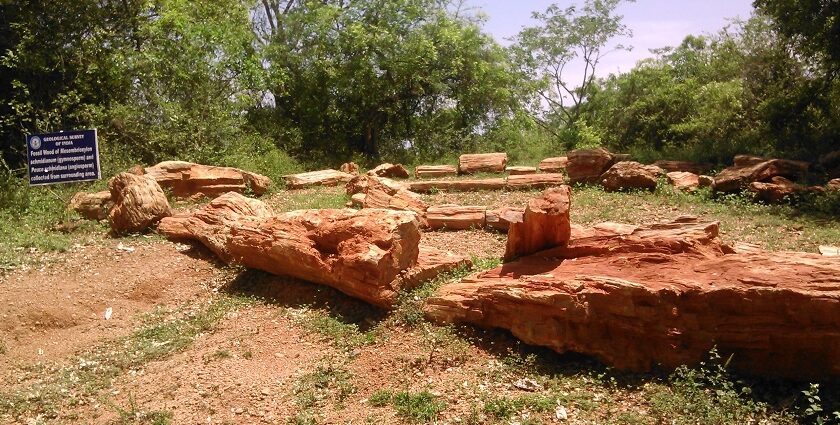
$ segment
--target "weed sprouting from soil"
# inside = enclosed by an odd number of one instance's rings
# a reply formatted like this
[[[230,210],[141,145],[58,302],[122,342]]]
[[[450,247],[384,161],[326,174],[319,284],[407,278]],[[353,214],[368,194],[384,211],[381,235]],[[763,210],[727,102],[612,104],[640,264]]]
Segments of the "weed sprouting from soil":
[[[370,404],[376,407],[382,407],[391,405],[399,416],[416,423],[432,423],[446,407],[446,403],[437,399],[437,397],[427,390],[416,393],[405,391],[396,392],[386,389],[375,391],[369,400]]]
[[[294,386],[293,393],[298,411],[293,420],[295,424],[317,423],[317,417],[318,409],[323,408],[326,404],[331,402],[339,409],[343,409],[345,400],[357,390],[352,382],[352,375],[343,363],[332,358],[327,357],[322,360],[315,370],[300,377]]]
[[[127,407],[123,407],[108,401],[104,403],[118,414],[119,418],[116,423],[120,425],[168,425],[173,423],[173,412],[162,410],[152,410],[152,411],[141,409],[137,402],[132,394],[129,398]]]

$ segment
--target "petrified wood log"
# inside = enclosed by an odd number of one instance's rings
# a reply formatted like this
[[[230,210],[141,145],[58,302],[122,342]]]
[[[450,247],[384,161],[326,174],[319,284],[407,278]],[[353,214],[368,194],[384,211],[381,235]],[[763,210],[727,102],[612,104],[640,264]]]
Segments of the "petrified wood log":
[[[356,163],[352,162],[347,162],[349,163],[344,163],[340,166],[339,171],[350,174],[354,175],[358,175],[359,173],[359,167]]]
[[[504,169],[510,175],[526,175],[535,174],[537,171],[536,167],[524,166],[509,166]]]
[[[144,231],[155,225],[163,218],[171,215],[170,206],[165,194],[158,183],[151,176],[145,175],[141,176],[129,173],[120,173],[109,180],[109,191],[114,204],[108,215],[110,225],[113,231],[118,234]]]
[[[761,162],[753,163],[757,158],[745,159],[741,157],[738,163],[743,165],[737,165],[725,169],[715,176],[713,188],[716,191],[727,193],[740,191],[754,182],[768,181],[772,178],[778,176],[784,177],[792,179],[796,179],[808,170],[809,164],[804,162],[778,159],[772,159]]]
[[[601,182],[606,191],[614,191],[630,189],[641,189],[654,190],[657,185],[657,179],[663,172],[661,168],[651,165],[644,165],[640,163],[632,161],[622,161],[614,164],[603,174]]]
[[[87,219],[94,220],[102,220],[108,218],[109,211],[113,203],[111,199],[111,195],[109,191],[102,191],[94,193],[84,192],[79,192],[74,195],[69,202],[68,209],[75,211],[81,216]]]
[[[458,174],[458,171],[456,167],[451,165],[423,165],[415,167],[415,178],[434,178],[439,177],[454,176]]]
[[[298,189],[313,186],[336,186],[342,183],[347,183],[355,177],[351,174],[330,169],[325,170],[314,171],[284,176],[287,188],[292,189]]]
[[[598,229],[578,229],[568,245],[539,253],[442,287],[425,305],[426,317],[437,322],[466,322],[507,329],[527,343],[549,347],[557,351],[589,354],[618,369],[648,371],[659,365],[669,368],[699,363],[715,345],[725,358],[732,354],[731,368],[752,374],[811,379],[840,377],[840,261],[812,254],[756,252],[736,255],[717,239],[717,223],[701,223],[688,218],[677,223],[648,227],[606,225]]]
[[[507,243],[504,257],[505,261],[532,254],[545,249],[566,244],[570,237],[571,228],[569,214],[571,192],[569,186],[563,186],[545,190],[541,197],[529,200],[521,221],[511,221],[509,228]]]
[[[565,167],[571,183],[598,183],[602,174],[616,161],[614,155],[602,147],[594,149],[580,149],[569,152],[567,157],[569,161]]]
[[[471,228],[481,229],[485,227],[485,216],[486,206],[464,206],[447,204],[447,205],[430,206],[426,211],[426,218],[427,224],[430,229],[440,229],[463,230]]]
[[[561,185],[565,183],[565,178],[563,174],[555,173],[540,173],[542,174],[518,175],[512,175],[507,178],[506,183],[506,188],[512,190],[537,189]]]
[[[690,172],[673,171],[666,174],[669,181],[673,186],[679,190],[689,192],[697,190],[700,186],[699,177],[698,175]]]
[[[447,191],[466,192],[484,190],[500,190],[504,188],[506,184],[506,179],[502,178],[496,179],[455,180],[434,180],[409,182],[408,185],[409,190],[420,193],[427,193],[436,190]]]
[[[242,192],[249,188],[255,195],[261,195],[266,192],[271,184],[271,180],[265,176],[235,168],[211,166],[181,161],[165,161],[153,166],[143,169],[144,173],[154,178],[161,187],[171,190],[173,195],[179,197],[189,197],[199,194],[212,197],[231,191]]]
[[[159,231],[166,236],[178,239],[196,239],[206,245],[222,259],[276,274],[294,277],[331,286],[349,295],[381,307],[391,308],[399,290],[397,279],[403,272],[417,266],[420,232],[414,213],[381,209],[345,210],[330,209],[294,211],[273,216],[264,216],[265,210],[235,194],[225,194],[226,199],[217,199],[193,214],[170,218],[162,222]],[[238,214],[233,210],[246,210],[247,214]]]
[[[486,153],[484,154],[464,154],[459,157],[459,165],[458,169],[461,174],[469,174],[479,172],[502,173],[505,171],[507,160],[507,153]]]
[[[653,163],[653,165],[658,167],[668,172],[686,172],[698,175],[702,174],[708,171],[712,168],[712,164],[698,163],[683,161],[660,160]]]
[[[408,178],[409,174],[408,170],[401,164],[384,163],[368,171],[367,174],[370,176],[384,177],[391,178]]]
[[[552,173],[557,173],[565,170],[567,166],[568,162],[568,158],[564,156],[558,157],[547,158],[541,161],[538,166],[538,169],[543,172]]]

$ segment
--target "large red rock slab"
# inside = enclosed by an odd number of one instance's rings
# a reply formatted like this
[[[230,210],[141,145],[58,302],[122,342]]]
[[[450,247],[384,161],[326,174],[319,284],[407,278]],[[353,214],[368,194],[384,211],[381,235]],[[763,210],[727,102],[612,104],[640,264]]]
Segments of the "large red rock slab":
[[[506,183],[506,189],[513,190],[521,190],[538,189],[563,185],[565,182],[565,178],[563,174],[555,173],[539,173],[541,174],[519,175],[512,175],[507,178]]]
[[[696,175],[700,175],[706,173],[712,168],[712,164],[701,163],[697,163],[686,161],[658,160],[652,164],[668,172],[680,172],[691,173]]]
[[[458,169],[461,174],[470,174],[479,172],[500,173],[504,173],[507,163],[507,153],[485,153],[483,154],[465,154],[460,156]]]
[[[430,320],[449,323],[470,322],[481,326],[507,329],[526,343],[545,346],[559,352],[575,352],[593,355],[614,368],[644,372],[660,366],[668,368],[699,363],[714,346],[726,357],[733,354],[730,367],[746,373],[802,379],[823,379],[840,375],[840,261],[805,253],[767,253],[732,254],[714,237],[718,226],[692,222],[684,232],[678,226],[663,230],[641,227],[610,236],[611,231],[592,229],[581,232],[589,241],[570,240],[569,246],[587,246],[591,254],[579,249],[568,252],[577,256],[564,258],[561,248],[527,257],[442,287],[426,301],[425,312]]]
[[[521,221],[512,221],[509,226],[508,237],[504,257],[505,261],[532,254],[552,247],[566,245],[571,235],[571,228],[569,215],[570,203],[570,189],[567,185],[555,188],[547,189],[539,198],[531,199],[526,208]]]
[[[615,156],[604,148],[596,148],[594,149],[580,149],[569,152],[567,156],[568,161],[566,167],[566,171],[572,184],[579,183],[596,183],[600,181],[600,177],[615,161]]]
[[[329,169],[325,170],[321,170],[283,176],[288,189],[297,189],[315,186],[334,186],[351,181],[354,177],[354,175],[336,170]]]
[[[409,190],[420,193],[428,193],[436,190],[443,191],[466,192],[485,190],[500,190],[506,187],[506,179],[502,178],[494,179],[434,180],[408,182],[408,186]]]
[[[174,196],[181,197],[190,197],[198,194],[210,197],[214,197],[230,191],[243,192],[249,190],[259,196],[266,192],[271,184],[271,180],[265,176],[235,168],[212,166],[181,161],[167,161],[142,169],[144,173],[154,178],[160,186],[171,191]]]
[[[447,204],[445,205],[438,205],[429,207],[426,212],[426,221],[429,228],[435,230],[439,229],[462,230],[473,228],[478,229],[484,228],[486,224],[486,206],[464,206]]]
[[[663,170],[658,167],[650,165],[644,165],[640,163],[632,161],[621,161],[611,166],[601,177],[601,182],[606,191],[615,191],[631,189],[640,189],[653,190],[656,188],[659,176],[663,174]]]
[[[376,209],[351,210],[345,209],[302,210],[267,216],[256,207],[257,216],[251,210],[243,214],[232,213],[231,208],[252,208],[242,205],[242,199],[217,200],[217,204],[190,215],[171,218],[158,228],[161,233],[179,239],[196,239],[206,245],[224,260],[279,275],[289,276],[333,287],[349,295],[384,308],[390,308],[396,300],[399,287],[395,286],[399,275],[417,265],[420,235],[416,214],[411,212]]]
[[[568,158],[564,156],[560,157],[555,157],[547,158],[541,161],[538,166],[538,169],[543,172],[552,173],[558,173],[566,170],[568,162]]]
[[[421,179],[422,178],[437,178],[441,177],[454,176],[458,174],[458,170],[457,167],[450,165],[422,165],[415,168],[415,178]]]
[[[748,187],[751,183],[769,181],[771,178],[779,176],[791,179],[796,179],[808,171],[809,164],[805,162],[776,159],[772,159],[755,163],[755,157],[748,160],[742,158],[738,163],[743,165],[737,165],[725,169],[715,176],[713,188],[715,191],[727,193],[737,192]]]
[[[141,176],[129,173],[120,173],[109,180],[108,186],[111,198],[114,204],[109,213],[108,217],[111,228],[117,234],[140,232],[144,231],[154,226],[163,218],[171,215],[171,209],[165,194],[155,179],[148,175]]]
[[[836,178],[838,179],[833,179],[828,182],[826,186],[828,190],[833,191],[840,191],[840,178]]]
[[[748,191],[752,193],[754,201],[762,202],[772,204],[781,203],[791,199],[796,196],[807,192],[807,188],[797,184],[781,176],[772,177],[769,182],[753,182],[747,187]]]
[[[69,201],[68,209],[75,211],[81,216],[87,219],[94,220],[100,220],[107,219],[109,211],[113,204],[109,190],[94,193],[84,192],[77,192]]]
[[[391,178],[408,178],[410,175],[408,171],[402,164],[398,164],[384,163],[372,169],[367,172],[368,175],[373,176]]]
[[[697,190],[700,186],[700,180],[698,175],[690,172],[673,171],[666,174],[669,181],[676,189],[687,192],[691,192]]]
[[[371,181],[375,181],[386,188],[388,193],[392,195],[402,189],[407,189],[408,186],[400,182],[388,178],[365,175],[354,176],[350,181],[346,183],[345,187],[347,195],[351,196],[357,193],[365,193]]]

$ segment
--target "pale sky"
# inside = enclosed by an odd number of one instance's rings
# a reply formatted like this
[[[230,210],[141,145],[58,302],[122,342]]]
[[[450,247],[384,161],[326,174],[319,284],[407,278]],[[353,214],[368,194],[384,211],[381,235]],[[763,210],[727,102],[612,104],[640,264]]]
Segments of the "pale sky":
[[[629,71],[639,59],[653,56],[648,49],[678,45],[688,34],[715,33],[726,25],[729,19],[737,17],[748,19],[753,9],[751,0],[638,0],[634,3],[625,3],[619,7],[619,14],[624,16],[624,22],[633,32],[633,37],[628,40],[619,40],[620,43],[634,47],[631,52],[620,51],[611,53],[604,58],[597,74],[600,78],[612,73]],[[569,0],[467,0],[469,5],[480,8],[487,16],[488,20],[483,28],[505,46],[509,44],[505,39],[515,35],[524,26],[529,26],[534,24],[530,17],[533,10],[544,11],[549,4],[556,3],[562,8],[583,1]]]

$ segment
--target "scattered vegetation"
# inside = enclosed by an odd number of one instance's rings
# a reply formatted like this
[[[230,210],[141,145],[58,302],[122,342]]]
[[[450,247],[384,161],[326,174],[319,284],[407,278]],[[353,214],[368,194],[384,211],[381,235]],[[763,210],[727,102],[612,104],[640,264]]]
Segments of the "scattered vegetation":
[[[307,308],[288,310],[289,317],[306,331],[317,334],[323,337],[336,347],[346,352],[365,345],[369,345],[376,342],[376,330],[370,330],[362,333],[357,324],[347,321],[340,316],[336,315],[320,310],[314,310]]]
[[[323,406],[328,402],[332,402],[339,409],[343,408],[343,402],[357,390],[352,383],[352,375],[340,364],[335,363],[334,359],[326,358],[316,368],[313,372],[304,375],[298,380],[293,389],[298,411],[292,421],[297,424],[304,424],[317,423],[318,408]]]
[[[120,416],[116,424],[123,425],[168,425],[173,423],[173,412],[162,410],[149,411],[141,409],[133,396],[129,396],[128,407],[123,407],[109,402],[105,403],[114,410]]]
[[[427,390],[416,393],[404,391],[398,392],[394,392],[390,390],[377,390],[368,401],[373,405],[378,407],[390,405],[394,408],[398,415],[413,422],[420,423],[432,423],[446,407],[446,403],[437,400],[437,397]]]

